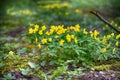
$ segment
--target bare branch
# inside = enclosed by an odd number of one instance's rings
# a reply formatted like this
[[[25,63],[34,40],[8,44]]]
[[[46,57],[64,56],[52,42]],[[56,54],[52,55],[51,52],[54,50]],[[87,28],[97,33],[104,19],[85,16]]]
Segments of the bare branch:
[[[95,11],[90,11],[90,13],[94,14],[96,16],[102,21],[106,24],[111,28],[113,29],[118,33],[120,33],[120,29],[119,31],[117,28],[110,24],[110,22],[100,15],[99,12]]]

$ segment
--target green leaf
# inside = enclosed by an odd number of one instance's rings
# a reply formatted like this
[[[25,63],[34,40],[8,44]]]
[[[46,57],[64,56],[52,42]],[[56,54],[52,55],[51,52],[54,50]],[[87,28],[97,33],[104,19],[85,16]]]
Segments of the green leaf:
[[[29,66],[32,68],[36,68],[38,66],[36,64],[32,62],[28,62]]]
[[[0,68],[4,66],[4,63],[0,63]]]
[[[46,62],[47,61],[42,61],[41,64],[41,66],[45,66]]]
[[[51,62],[50,60],[49,65],[52,65],[56,63],[56,61],[54,60],[52,61]]]
[[[29,75],[30,69],[28,68],[26,69],[20,69],[21,73],[24,75]]]

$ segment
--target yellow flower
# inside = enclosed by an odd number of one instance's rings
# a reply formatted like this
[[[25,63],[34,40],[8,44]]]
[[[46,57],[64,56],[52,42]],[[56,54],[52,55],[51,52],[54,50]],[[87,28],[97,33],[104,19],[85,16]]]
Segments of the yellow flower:
[[[56,38],[56,39],[60,37],[58,36],[53,37]]]
[[[116,48],[113,48],[112,52],[114,53],[116,50]]]
[[[106,52],[106,48],[102,48],[102,52]]]
[[[52,38],[49,38],[48,41],[51,42],[52,42]]]
[[[88,33],[92,34],[94,32],[91,31]]]
[[[114,35],[114,33],[111,33],[112,38]]]
[[[80,25],[78,24],[74,26],[76,27],[74,28],[76,28],[80,29]]]
[[[43,31],[46,30],[46,26],[42,26],[42,29]]]
[[[102,42],[104,44],[107,42],[106,39],[103,39]]]
[[[48,31],[44,34],[49,35],[50,35]]]
[[[31,27],[29,30],[29,34],[32,34],[34,31]]]
[[[93,32],[91,31],[89,32],[91,37],[93,37]]]
[[[107,35],[107,37],[109,40],[112,36],[111,35]]]
[[[36,33],[38,30],[38,28],[34,28],[33,32]]]
[[[63,30],[59,30],[58,32],[57,30],[57,34],[62,34],[63,32]]]
[[[44,44],[47,43],[47,39],[45,38],[44,37],[41,41],[43,45]]]
[[[88,34],[88,31],[87,33],[86,28],[84,28],[83,31],[84,34]]]
[[[38,30],[39,29],[39,25],[35,25],[34,28],[33,32],[36,33]]]
[[[36,28],[34,29],[39,29],[39,25],[36,24],[34,27]]]
[[[71,26],[67,29],[70,30],[74,30],[74,28],[75,27]]]
[[[99,33],[96,29],[94,32],[94,37],[98,35],[99,35]]]
[[[118,41],[114,44],[118,47],[119,43]]]
[[[78,41],[75,37],[74,41],[77,45]]]
[[[43,31],[41,30],[39,30],[39,35],[42,35],[43,33]]]
[[[64,41],[63,39],[58,42],[60,43],[58,44],[63,45]]]
[[[35,38],[35,42],[38,42],[38,38]]]
[[[38,46],[39,50],[41,47],[41,45],[39,43]]]
[[[116,39],[119,39],[120,38],[120,34],[119,33],[116,37]]]
[[[74,39],[76,37],[73,35],[71,35],[71,39]]]
[[[49,33],[52,34],[53,34],[54,30],[52,29],[51,28]]]
[[[67,41],[70,42],[71,41],[71,37],[68,33],[66,36]]]
[[[13,51],[9,51],[9,55],[13,56],[14,52]]]
[[[80,27],[78,23],[77,26],[76,24],[74,28],[73,26],[74,31],[77,32],[80,30]]]

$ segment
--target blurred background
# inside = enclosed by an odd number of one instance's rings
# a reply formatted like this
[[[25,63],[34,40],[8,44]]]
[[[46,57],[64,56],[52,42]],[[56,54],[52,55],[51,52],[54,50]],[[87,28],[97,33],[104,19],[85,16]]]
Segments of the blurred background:
[[[36,24],[49,26],[50,25],[60,25],[64,24],[66,26],[74,25],[76,24],[80,24],[82,28],[85,27],[89,30],[97,29],[101,31],[101,32],[105,32],[105,33],[113,31],[108,27],[108,26],[101,21],[95,16],[88,12],[91,11],[98,11],[108,20],[119,29],[120,29],[120,4],[120,0],[5,0],[2,2],[0,2],[0,36],[8,35],[12,36],[16,36],[18,34],[22,32],[25,32],[29,26],[29,24]]]

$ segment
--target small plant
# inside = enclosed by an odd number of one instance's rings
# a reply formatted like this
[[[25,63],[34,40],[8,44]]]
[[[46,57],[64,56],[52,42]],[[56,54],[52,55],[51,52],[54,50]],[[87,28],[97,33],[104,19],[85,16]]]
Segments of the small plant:
[[[15,75],[14,77],[11,73],[9,73],[2,76],[4,77],[0,80],[14,80],[15,79]]]
[[[70,62],[76,65],[79,63],[81,63],[85,66],[89,65],[93,65],[93,61],[97,61],[98,60],[102,61],[103,60],[107,60],[109,58],[115,57],[118,49],[117,48],[118,44],[119,44],[117,40],[120,38],[118,34],[116,37],[116,40],[114,33],[112,33],[103,37],[99,35],[101,34],[96,30],[88,32],[85,27],[82,31],[82,28],[81,30],[79,24],[76,24],[78,25],[68,27],[64,27],[64,25],[54,26],[50,26],[47,30],[46,26],[41,26],[41,27],[38,25],[34,25],[34,27],[29,29],[29,37],[32,43],[37,44],[39,49],[40,47],[41,49],[40,55],[43,59],[43,56],[45,56],[49,58],[58,59],[65,60],[63,61],[69,60],[73,60],[73,62]]]

